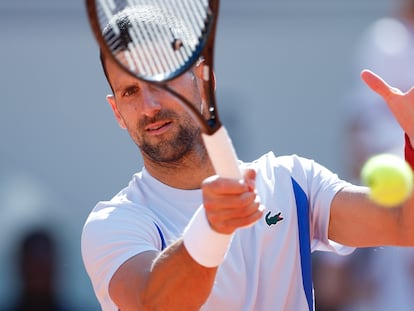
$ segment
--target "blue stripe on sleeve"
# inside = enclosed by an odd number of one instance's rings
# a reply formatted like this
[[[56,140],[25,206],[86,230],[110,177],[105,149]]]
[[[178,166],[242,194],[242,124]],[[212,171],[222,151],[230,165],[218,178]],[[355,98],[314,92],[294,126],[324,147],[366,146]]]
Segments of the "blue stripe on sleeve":
[[[166,248],[166,244],[165,239],[161,230],[159,226],[155,223],[154,223],[158,231],[161,241],[161,251],[165,249]]]

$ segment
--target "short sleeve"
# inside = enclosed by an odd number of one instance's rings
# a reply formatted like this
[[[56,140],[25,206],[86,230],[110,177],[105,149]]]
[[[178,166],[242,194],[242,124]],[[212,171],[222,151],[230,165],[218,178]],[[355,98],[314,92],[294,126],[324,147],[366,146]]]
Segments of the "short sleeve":
[[[331,203],[335,195],[343,188],[351,184],[339,178],[337,174],[335,174],[323,166],[312,160],[302,159],[306,181],[307,192],[309,197],[310,213],[312,237],[311,245],[312,251],[328,251],[337,253],[341,255],[347,255],[354,251],[355,248],[342,245],[333,241],[328,238],[328,231],[330,216],[330,211]]]
[[[161,245],[160,238],[153,217],[141,209],[133,205],[124,205],[116,207],[109,205],[109,203],[98,203],[98,204],[88,218],[84,226],[81,239],[81,248],[83,261],[94,288],[97,297],[101,304],[108,304],[102,302],[103,299],[109,299],[108,289],[109,283],[113,275],[120,266],[128,259],[142,252],[152,250],[157,251],[161,249]]]

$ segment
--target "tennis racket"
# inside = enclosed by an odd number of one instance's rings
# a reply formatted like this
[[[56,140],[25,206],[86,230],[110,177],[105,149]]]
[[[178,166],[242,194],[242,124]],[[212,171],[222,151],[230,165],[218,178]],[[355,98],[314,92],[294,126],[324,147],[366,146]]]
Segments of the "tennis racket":
[[[85,0],[90,24],[101,50],[124,70],[139,79],[151,83],[175,96],[188,110],[199,123],[202,131],[202,135],[206,148],[217,174],[223,177],[237,179],[242,178],[238,163],[237,157],[227,131],[220,121],[216,101],[213,72],[214,46],[219,7],[219,0]],[[201,57],[205,60],[205,68],[203,78],[209,113],[207,117],[200,113],[190,101],[169,86],[168,82],[184,73],[194,65]]]

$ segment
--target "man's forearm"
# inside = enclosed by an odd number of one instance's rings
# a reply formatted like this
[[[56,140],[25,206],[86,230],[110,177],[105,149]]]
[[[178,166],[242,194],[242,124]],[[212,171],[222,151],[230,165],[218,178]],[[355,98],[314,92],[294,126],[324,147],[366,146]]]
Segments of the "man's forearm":
[[[194,261],[187,251],[182,241],[183,240],[179,240],[161,253],[155,260],[151,269],[151,276],[149,280],[144,301],[148,303],[152,306],[164,310],[199,310],[210,294],[217,271],[217,267],[211,268],[207,268],[200,265]]]
[[[207,268],[196,263],[188,253],[181,239],[167,247],[163,252],[158,254],[154,251],[150,251],[139,254],[124,262],[114,275],[111,280],[109,288],[110,296],[119,309],[123,311],[151,310],[199,310],[208,297],[211,291],[217,271],[217,267],[211,268]]]

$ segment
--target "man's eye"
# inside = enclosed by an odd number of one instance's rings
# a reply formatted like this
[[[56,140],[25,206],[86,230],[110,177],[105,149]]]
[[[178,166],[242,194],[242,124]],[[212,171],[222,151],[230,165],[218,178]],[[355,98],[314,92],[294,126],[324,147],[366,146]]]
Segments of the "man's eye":
[[[126,88],[122,95],[124,96],[122,97],[126,97],[131,96],[139,91],[138,87],[134,86]]]

